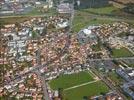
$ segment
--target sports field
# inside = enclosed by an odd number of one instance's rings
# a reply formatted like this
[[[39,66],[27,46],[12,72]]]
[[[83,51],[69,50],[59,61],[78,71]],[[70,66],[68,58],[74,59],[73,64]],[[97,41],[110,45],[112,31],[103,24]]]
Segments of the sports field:
[[[81,72],[77,73],[69,75],[65,75],[59,76],[60,77],[49,82],[51,88],[55,90],[59,88],[62,88],[63,90],[63,100],[82,100],[84,96],[86,96],[90,98],[91,96],[95,96],[98,95],[103,94],[109,91],[109,88],[99,79],[95,79],[96,76],[93,73],[89,72]]]
[[[64,75],[58,76],[60,77],[51,81],[50,81],[49,85],[50,83],[51,88],[55,90],[59,88],[61,88],[65,89],[73,86],[82,84],[83,83],[89,82],[95,80],[93,78],[89,73],[85,72],[79,72],[81,73],[77,73],[69,75]]]
[[[96,82],[86,85],[72,89],[68,90],[63,92],[64,96],[64,100],[83,100],[84,95],[85,96],[89,98],[89,99],[93,96],[99,95],[105,93],[107,93],[109,90],[107,86],[101,81],[97,81],[99,82]]]

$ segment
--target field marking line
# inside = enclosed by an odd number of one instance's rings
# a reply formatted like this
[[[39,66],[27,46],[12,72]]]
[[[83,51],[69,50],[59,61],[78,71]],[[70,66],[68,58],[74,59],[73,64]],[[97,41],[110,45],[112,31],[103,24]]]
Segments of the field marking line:
[[[92,81],[78,85],[68,88],[64,89],[64,91],[65,91],[79,87],[83,86],[94,83],[98,81],[100,81],[100,79],[98,80]]]

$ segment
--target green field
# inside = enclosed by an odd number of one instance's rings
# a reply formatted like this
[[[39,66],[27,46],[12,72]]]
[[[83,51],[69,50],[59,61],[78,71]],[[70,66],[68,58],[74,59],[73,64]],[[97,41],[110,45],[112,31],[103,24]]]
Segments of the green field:
[[[134,56],[128,49],[125,48],[115,49],[116,48],[112,49],[112,56],[116,58],[117,56],[117,58],[120,57],[130,57]]]
[[[43,14],[45,18],[45,14],[47,16],[57,15],[56,11],[54,10],[56,9],[49,9],[48,11],[44,12],[40,12],[39,9],[36,8],[31,11],[25,14],[21,14],[19,15],[20,14],[17,15],[15,14],[11,16],[5,16],[5,18],[3,17],[0,18],[0,25],[11,24],[13,24],[17,22],[18,23],[25,22],[23,21],[30,20],[31,18],[38,17],[43,17]]]
[[[29,14],[29,16],[40,15],[48,15],[46,16],[51,15],[52,15],[56,14],[56,10],[54,9],[48,9],[48,11],[43,11],[45,10],[41,11],[43,9],[39,8],[34,8],[33,10],[25,14],[21,14],[23,15],[26,16],[24,15],[28,16]]]
[[[115,22],[115,20],[111,19],[105,19],[101,18],[103,19],[99,18],[96,18],[92,16],[88,13],[87,12],[77,11],[75,14],[75,16],[73,22],[73,31],[75,32],[79,32],[81,29],[90,25],[96,25],[103,24],[107,24]]]
[[[101,94],[106,93],[110,90],[109,89],[103,82],[99,81],[97,82],[83,86],[69,90],[63,92],[64,98],[64,100],[82,100],[84,96],[86,96],[90,98],[92,96],[100,95]]]
[[[106,7],[98,8],[94,8],[84,9],[84,11],[97,14],[111,14],[115,11],[119,9],[113,6],[108,6]]]
[[[57,90],[55,89],[61,88],[65,89],[76,85],[80,85],[80,84],[84,83],[95,80],[91,77],[93,76],[90,76],[90,74],[86,72],[79,72],[81,73],[77,73],[69,75],[62,75],[58,77],[58,78],[51,81],[49,83],[52,89]]]
[[[0,18],[0,24],[4,24],[2,25],[7,24],[12,24],[19,23],[23,22],[27,20],[29,20],[33,17],[10,17],[6,18]]]
[[[43,14],[40,10],[42,9],[37,8],[33,8],[33,10],[23,15],[42,15]]]
[[[109,7],[94,8],[82,9],[76,10],[73,22],[73,31],[75,32],[79,32],[81,29],[90,25],[94,25],[105,24],[114,23],[112,22],[122,21],[133,24],[134,22],[133,18],[130,18],[129,14],[128,16],[122,15],[118,16],[117,14],[119,13],[116,14],[116,12],[120,10],[120,9],[113,6],[107,6]],[[123,19],[119,18],[121,17],[125,17]],[[108,15],[113,15],[111,16]]]

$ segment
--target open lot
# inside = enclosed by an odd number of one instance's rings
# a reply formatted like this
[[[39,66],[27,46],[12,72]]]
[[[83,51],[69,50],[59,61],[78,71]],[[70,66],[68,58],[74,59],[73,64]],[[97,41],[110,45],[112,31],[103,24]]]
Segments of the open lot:
[[[113,57],[116,57],[114,58],[119,57],[130,57],[134,56],[128,49],[121,47],[123,48],[117,49],[112,49],[112,53]]]
[[[81,73],[77,73],[69,75],[62,75],[60,76],[56,79],[50,81],[50,85],[52,89],[57,90],[55,89],[61,88],[65,89],[70,87],[78,85],[89,82],[95,80],[93,78],[89,73],[85,72],[79,72]]]
[[[101,81],[100,81],[93,83],[79,87],[65,91],[63,92],[64,96],[64,100],[82,100],[84,96],[86,96],[90,98],[90,97],[98,95],[105,93],[107,93],[109,90],[107,86]],[[83,92],[80,92],[81,91]]]

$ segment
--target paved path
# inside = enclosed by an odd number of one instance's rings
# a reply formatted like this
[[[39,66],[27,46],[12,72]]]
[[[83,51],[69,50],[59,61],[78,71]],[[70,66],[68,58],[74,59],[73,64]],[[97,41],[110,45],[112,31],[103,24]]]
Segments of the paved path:
[[[78,85],[68,88],[64,89],[64,91],[65,91],[79,87],[83,86],[94,83],[98,81],[101,81],[99,80],[94,80],[96,81],[92,81]]]

